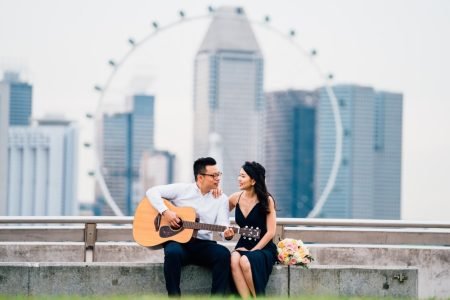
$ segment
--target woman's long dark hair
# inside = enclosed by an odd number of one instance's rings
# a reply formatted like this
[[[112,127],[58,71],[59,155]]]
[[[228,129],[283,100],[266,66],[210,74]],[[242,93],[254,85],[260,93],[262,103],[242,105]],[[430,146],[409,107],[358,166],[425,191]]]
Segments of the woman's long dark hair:
[[[271,194],[267,190],[265,179],[265,168],[260,164],[256,162],[252,162],[246,161],[242,167],[242,168],[255,182],[254,188],[258,199],[261,204],[261,210],[267,213],[270,213],[269,202],[269,196],[273,198]]]

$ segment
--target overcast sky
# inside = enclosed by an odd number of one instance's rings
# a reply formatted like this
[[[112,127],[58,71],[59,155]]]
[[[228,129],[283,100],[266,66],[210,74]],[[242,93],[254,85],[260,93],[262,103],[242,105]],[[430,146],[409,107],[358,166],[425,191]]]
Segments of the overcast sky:
[[[77,121],[81,131],[81,142],[92,140],[93,125],[82,117],[85,113],[95,111],[99,99],[92,86],[104,83],[111,71],[107,60],[121,58],[129,49],[127,41],[130,36],[138,42],[152,32],[151,21],[156,20],[161,26],[178,20],[178,10],[183,9],[189,17],[207,14],[207,6],[236,5],[242,6],[252,21],[262,20],[265,15],[270,15],[272,26],[284,32],[296,29],[296,42],[306,49],[316,48],[319,54],[316,60],[323,70],[335,74],[334,84],[349,83],[372,86],[377,89],[404,93],[402,193],[402,218],[411,220],[450,221],[450,93],[450,1],[327,0],[309,1],[292,0],[218,1],[82,0],[72,1],[50,0],[0,0],[0,69],[19,70],[33,86],[33,110],[35,118],[50,114],[60,114]],[[193,59],[206,30],[209,19],[184,24],[158,34],[140,47],[120,69],[105,98],[105,107],[117,110],[123,108],[123,99],[136,91],[156,94],[156,143],[158,148],[170,150],[178,155],[178,180],[191,180],[190,169],[192,162],[192,73]],[[255,22],[254,28],[265,59],[265,90],[292,88],[312,88],[321,85],[321,81],[308,62],[290,43]],[[79,199],[86,201],[93,200],[93,182],[86,174],[92,166],[92,150],[81,148]]]

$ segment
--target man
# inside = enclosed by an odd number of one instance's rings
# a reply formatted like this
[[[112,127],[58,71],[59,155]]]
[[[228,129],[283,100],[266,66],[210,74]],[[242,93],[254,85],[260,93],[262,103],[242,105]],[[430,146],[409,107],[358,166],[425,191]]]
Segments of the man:
[[[193,166],[195,183],[186,184],[181,183],[152,187],[145,193],[155,209],[175,228],[179,227],[180,220],[174,211],[169,210],[163,202],[162,198],[169,200],[176,206],[183,207],[194,207],[201,223],[216,224],[228,227],[222,234],[228,240],[233,234],[229,226],[228,200],[224,194],[214,198],[212,190],[218,189],[222,173],[220,172],[215,160],[210,157],[196,159]],[[230,276],[230,253],[228,249],[212,240],[212,231],[199,230],[195,238],[186,243],[181,243],[170,241],[164,244],[164,273],[167,291],[169,296],[181,296],[180,285],[181,267],[190,264],[205,266],[212,269],[212,282],[211,295],[224,295],[228,288]]]

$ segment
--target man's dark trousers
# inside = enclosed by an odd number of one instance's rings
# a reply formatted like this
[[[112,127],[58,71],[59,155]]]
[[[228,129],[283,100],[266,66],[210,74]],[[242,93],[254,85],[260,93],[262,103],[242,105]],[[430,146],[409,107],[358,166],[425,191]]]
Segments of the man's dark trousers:
[[[188,243],[168,242],[164,245],[164,251],[165,255],[164,262],[164,273],[167,291],[169,296],[177,296],[181,295],[180,286],[181,270],[182,266],[192,264],[206,267],[212,270],[212,282],[211,295],[224,295],[228,292],[230,277],[230,251],[225,247],[218,244],[214,241],[204,240],[193,238]]]

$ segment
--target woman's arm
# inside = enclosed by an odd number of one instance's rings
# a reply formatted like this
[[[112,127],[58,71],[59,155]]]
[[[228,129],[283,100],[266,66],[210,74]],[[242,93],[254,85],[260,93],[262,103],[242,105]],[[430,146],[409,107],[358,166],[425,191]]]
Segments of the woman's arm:
[[[229,204],[229,211],[231,211],[235,208],[237,203],[237,199],[238,193],[233,193],[229,198],[228,200]]]
[[[255,246],[250,251],[262,249],[272,240],[275,235],[276,231],[276,213],[274,203],[272,197],[269,197],[269,208],[270,212],[267,214],[266,219],[267,231],[266,233]]]
[[[228,207],[229,211],[231,211],[235,208],[237,200],[237,196],[236,198],[237,193],[233,193],[228,199]],[[234,231],[231,229],[229,228],[225,230],[229,232],[229,234],[225,234],[225,232],[223,233],[226,240],[230,240],[232,239],[234,235]]]

